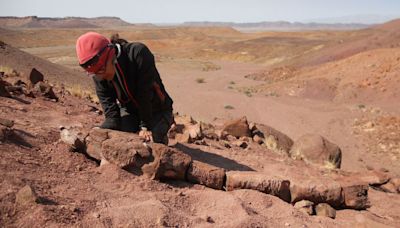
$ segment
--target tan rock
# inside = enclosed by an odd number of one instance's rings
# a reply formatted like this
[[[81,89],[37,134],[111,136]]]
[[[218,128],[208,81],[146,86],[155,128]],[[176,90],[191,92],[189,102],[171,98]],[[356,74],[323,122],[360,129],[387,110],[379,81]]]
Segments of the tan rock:
[[[190,156],[180,151],[166,146],[162,144],[153,143],[151,147],[154,160],[150,163],[143,165],[142,170],[145,175],[150,178],[159,180],[162,179],[166,179],[185,180],[186,172],[192,160]]]
[[[226,187],[229,192],[236,189],[251,189],[259,191],[268,194],[276,196],[287,202],[290,202],[290,182],[287,180],[278,177],[270,176],[267,174],[255,172],[247,171],[230,171],[226,173]]]
[[[251,135],[251,134],[248,123],[246,117],[242,117],[242,118],[226,122],[223,127],[222,131],[224,131],[228,134],[236,137],[240,137],[245,136],[250,137]]]
[[[340,168],[341,164],[342,155],[341,150],[338,146],[330,142],[321,136],[311,134],[307,134],[302,136],[294,143],[290,152],[290,156],[294,159],[303,160],[309,163],[317,164],[326,168]]]
[[[314,204],[313,202],[306,200],[301,200],[303,201],[296,202],[294,206],[297,209],[309,215],[313,215],[314,213],[314,207],[313,209]]]
[[[336,215],[336,210],[330,206],[331,205],[324,203],[320,203],[322,204],[318,204],[315,209],[316,213],[317,216],[321,216],[328,217],[334,219],[335,219]]]
[[[204,163],[197,161],[192,161],[187,172],[187,180],[190,182],[207,186],[208,187],[221,190],[223,186],[225,177],[225,170],[222,168],[217,167]]]
[[[38,198],[36,194],[32,188],[28,185],[25,186],[17,192],[16,197],[16,201],[15,201],[17,205],[22,206],[31,205],[36,203],[38,199]]]
[[[14,121],[6,119],[0,118],[0,125],[2,125],[6,127],[11,128],[14,126]]]
[[[264,143],[264,139],[258,135],[254,135],[253,137],[253,141],[258,144],[260,144]]]
[[[40,82],[36,83],[34,88],[36,92],[37,92],[42,95],[42,96],[47,98],[52,99],[58,100],[58,98],[55,94],[52,87],[48,84],[44,82],[38,81]]]
[[[83,134],[80,130],[76,129],[74,129],[62,128],[60,132],[60,137],[61,141],[70,146],[72,150],[83,152],[86,150],[85,139],[86,135]]]
[[[192,140],[189,133],[187,132],[183,133],[184,134],[177,133],[175,136],[176,141],[180,143],[191,143],[192,141]]]

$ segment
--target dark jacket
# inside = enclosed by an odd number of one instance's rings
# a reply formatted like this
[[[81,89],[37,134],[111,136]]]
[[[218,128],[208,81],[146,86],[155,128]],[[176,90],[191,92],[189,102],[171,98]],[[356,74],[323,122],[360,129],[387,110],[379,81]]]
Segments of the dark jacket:
[[[154,124],[153,115],[159,113],[167,111],[172,112],[172,106],[173,102],[165,89],[159,74],[156,68],[154,57],[150,50],[142,43],[135,42],[133,43],[127,43],[122,45],[116,44],[116,60],[114,64],[116,71],[115,75],[112,81],[94,79],[96,87],[96,92],[105,113],[106,121],[112,121],[119,124],[121,119],[120,110],[117,100],[127,112],[136,115],[139,119],[140,123],[140,127],[145,127],[150,130]]]

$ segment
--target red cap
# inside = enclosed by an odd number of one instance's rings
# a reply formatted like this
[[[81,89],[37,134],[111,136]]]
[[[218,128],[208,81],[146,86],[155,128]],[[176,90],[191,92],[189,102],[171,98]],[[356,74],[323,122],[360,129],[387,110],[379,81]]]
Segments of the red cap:
[[[76,51],[79,62],[79,64],[83,64],[90,60],[91,59],[110,43],[110,41],[105,37],[98,33],[94,32],[89,32],[82,35],[77,39],[76,46]],[[103,54],[108,54],[107,52]]]

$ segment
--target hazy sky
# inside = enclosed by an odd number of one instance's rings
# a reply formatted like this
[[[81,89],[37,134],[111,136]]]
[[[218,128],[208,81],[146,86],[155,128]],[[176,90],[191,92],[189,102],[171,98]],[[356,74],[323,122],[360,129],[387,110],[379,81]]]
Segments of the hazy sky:
[[[76,16],[88,17],[103,16],[117,16],[129,22],[134,23],[150,22],[153,23],[174,23],[188,21],[221,21],[244,22],[275,21],[279,20],[294,21],[309,21],[315,19],[344,17],[348,22],[355,21],[351,16],[356,15],[363,15],[358,19],[369,20],[384,20],[388,18],[400,17],[400,0],[195,0],[107,0],[0,0],[0,16],[27,16],[34,15],[42,17],[53,17]],[[371,15],[366,18],[365,15]]]

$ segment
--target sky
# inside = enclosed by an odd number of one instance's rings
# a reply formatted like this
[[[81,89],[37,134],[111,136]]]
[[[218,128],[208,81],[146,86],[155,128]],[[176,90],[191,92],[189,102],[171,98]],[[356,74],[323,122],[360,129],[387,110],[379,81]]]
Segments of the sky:
[[[307,22],[363,22],[367,23],[382,22],[394,18],[400,18],[400,0],[195,0],[106,0],[0,0],[0,16],[25,16],[54,17],[77,16],[84,17],[115,16],[131,23],[179,23],[189,21],[246,22],[274,21]]]

